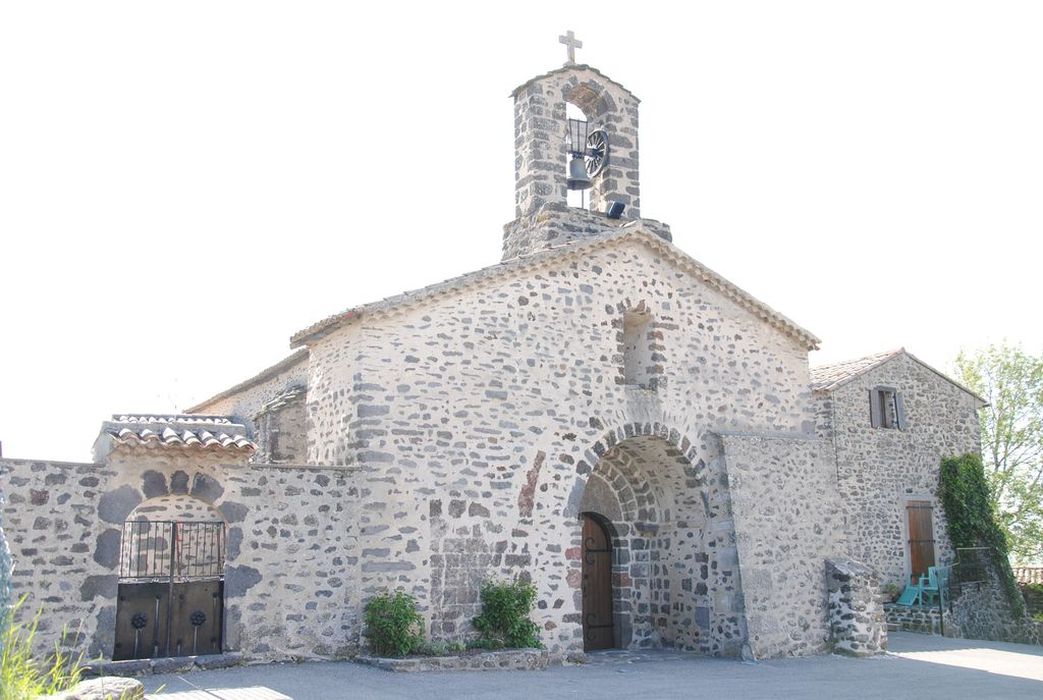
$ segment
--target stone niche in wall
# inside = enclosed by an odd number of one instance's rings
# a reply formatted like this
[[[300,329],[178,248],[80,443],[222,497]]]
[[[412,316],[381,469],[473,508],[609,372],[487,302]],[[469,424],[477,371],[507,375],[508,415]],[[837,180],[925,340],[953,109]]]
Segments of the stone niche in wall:
[[[258,448],[252,460],[256,463],[289,464],[303,464],[307,459],[307,433],[306,388],[297,387],[288,390],[263,406],[253,418],[256,433],[255,438]]]

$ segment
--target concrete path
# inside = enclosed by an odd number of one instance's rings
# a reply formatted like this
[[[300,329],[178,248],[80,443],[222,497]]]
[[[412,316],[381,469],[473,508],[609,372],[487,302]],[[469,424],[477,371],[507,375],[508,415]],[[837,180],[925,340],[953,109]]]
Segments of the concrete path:
[[[762,698],[867,699],[871,698],[931,700],[1014,698],[1043,698],[1043,647],[968,640],[955,640],[905,633],[890,634],[890,655],[867,659],[828,656],[747,663],[687,655],[677,652],[608,653],[593,657],[591,664],[526,671],[395,674],[348,662],[258,666],[144,678],[149,697],[158,700],[306,700],[322,698],[406,698],[414,700],[433,698],[622,698],[727,698],[753,700]]]

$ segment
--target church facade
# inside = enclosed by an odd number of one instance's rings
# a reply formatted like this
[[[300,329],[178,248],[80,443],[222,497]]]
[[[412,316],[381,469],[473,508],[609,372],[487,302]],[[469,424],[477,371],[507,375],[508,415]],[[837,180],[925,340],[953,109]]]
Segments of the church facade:
[[[119,415],[103,424],[91,464],[3,460],[4,528],[14,559],[13,587],[45,611],[45,625],[80,624],[74,645],[106,658],[141,658],[234,650],[263,660],[351,655],[363,641],[360,614],[370,596],[403,589],[420,602],[430,639],[466,639],[483,581],[522,578],[538,589],[536,620],[545,646],[559,656],[597,648],[673,646],[712,655],[761,658],[820,653],[836,648],[870,654],[887,644],[878,589],[953,558],[935,491],[940,458],[977,450],[980,399],[902,350],[812,370],[808,359],[819,339],[673,246],[669,226],[640,217],[637,97],[592,67],[569,63],[516,88],[516,220],[504,226],[503,260],[492,267],[326,318],[293,335],[288,359],[179,415]],[[568,206],[568,191],[579,184],[589,193],[590,209]],[[583,112],[586,124],[569,122],[567,103]]]

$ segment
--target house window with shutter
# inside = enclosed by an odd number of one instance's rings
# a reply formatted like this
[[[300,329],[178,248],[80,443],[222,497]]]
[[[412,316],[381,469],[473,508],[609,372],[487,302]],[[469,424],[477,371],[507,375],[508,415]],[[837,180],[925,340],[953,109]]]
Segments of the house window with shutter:
[[[906,428],[906,422],[903,397],[894,387],[875,387],[870,392],[870,414],[871,424],[873,428],[902,429]]]

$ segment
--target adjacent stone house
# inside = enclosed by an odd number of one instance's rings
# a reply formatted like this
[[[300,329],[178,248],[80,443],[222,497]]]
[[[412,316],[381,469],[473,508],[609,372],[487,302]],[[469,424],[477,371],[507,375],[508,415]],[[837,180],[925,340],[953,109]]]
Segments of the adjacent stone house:
[[[673,246],[669,226],[639,217],[638,98],[592,67],[569,63],[515,89],[517,219],[504,227],[503,261],[482,270],[332,316],[292,335],[293,356],[179,415],[119,415],[103,424],[91,464],[4,460],[4,524],[14,557],[14,592],[29,592],[48,629],[80,624],[73,644],[101,657],[130,658],[235,650],[262,660],[350,655],[362,641],[360,613],[369,597],[389,589],[405,590],[419,599],[430,637],[459,640],[468,636],[483,580],[522,577],[539,590],[535,617],[544,643],[555,655],[607,647],[676,646],[713,655],[760,657],[822,653],[833,647],[869,654],[887,642],[875,587],[952,556],[933,491],[940,457],[978,449],[977,398],[903,351],[813,370],[807,362],[819,339]],[[569,206],[569,192],[588,184],[590,208]],[[907,533],[913,506],[917,525],[934,524],[929,537]],[[587,119],[569,121],[565,105],[573,104]]]
[[[924,574],[928,566],[952,561],[954,554],[948,538],[945,520],[936,497],[940,457],[980,451],[978,410],[985,405],[982,399],[902,349],[811,370],[818,416],[817,433],[833,442],[839,491],[849,532],[849,554],[878,571],[884,582],[902,585],[913,575]]]

